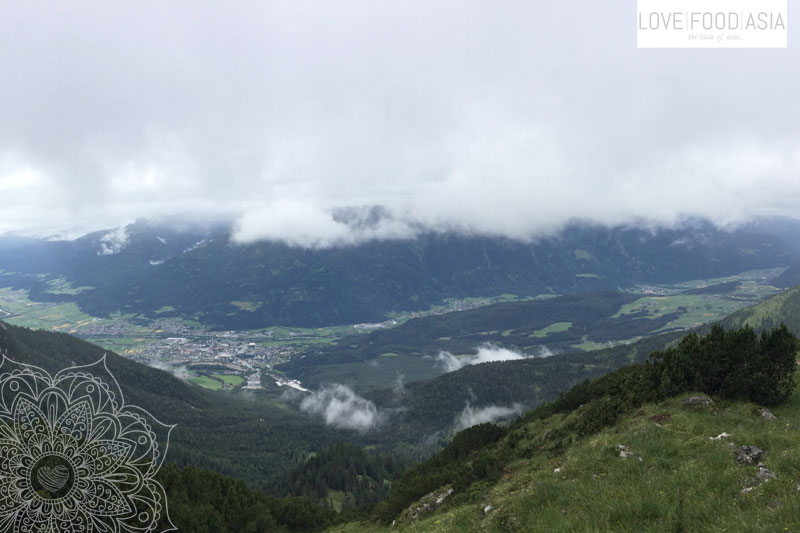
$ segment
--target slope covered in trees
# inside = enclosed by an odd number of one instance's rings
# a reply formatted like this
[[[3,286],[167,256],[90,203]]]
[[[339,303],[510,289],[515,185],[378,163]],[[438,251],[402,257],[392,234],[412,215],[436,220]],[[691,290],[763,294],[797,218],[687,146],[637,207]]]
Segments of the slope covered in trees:
[[[246,480],[254,485],[262,485],[270,476],[288,469],[307,457],[309,453],[322,449],[339,439],[339,434],[321,423],[265,395],[244,398],[235,395],[216,393],[191,385],[166,373],[123,358],[67,334],[38,331],[13,326],[0,322],[0,352],[19,362],[39,366],[53,374],[67,367],[95,363],[105,355],[107,366],[120,385],[127,403],[146,409],[164,423],[177,424],[171,435],[168,459],[182,466],[187,465],[208,468]]]
[[[389,455],[371,453],[364,448],[345,443],[337,444],[312,456],[306,461],[286,473],[279,476],[268,484],[268,489],[272,494],[283,495],[304,496],[344,513],[370,507],[387,496],[392,481],[400,475],[404,469],[404,463]]]
[[[275,498],[250,487],[240,480],[229,478],[212,471],[189,467],[180,470],[171,462],[161,470],[157,478],[166,491],[171,521],[181,531],[196,533],[255,533],[270,532],[279,533],[319,531],[338,521],[338,517],[332,510],[314,503],[309,498]],[[160,528],[168,527],[167,521],[162,521]]]
[[[178,230],[139,222],[118,235],[111,248],[103,231],[70,242],[13,241],[0,256],[0,269],[15,275],[0,275],[8,283],[31,290],[32,297],[49,300],[56,298],[75,300],[84,312],[101,317],[113,312],[192,318],[221,329],[253,329],[277,324],[311,327],[381,321],[391,312],[425,310],[447,298],[494,296],[507,293],[522,296],[615,289],[634,284],[713,278],[759,268],[783,267],[793,262],[795,250],[773,235],[748,232],[725,232],[706,222],[692,221],[679,228],[654,231],[624,226],[608,227],[573,224],[555,236],[528,243],[499,238],[431,233],[408,240],[373,241],[357,245],[315,249],[296,248],[279,242],[235,243],[224,228]],[[71,296],[46,293],[47,276],[63,277],[77,287],[94,287]],[[246,310],[231,302],[249,302]]]
[[[793,334],[800,335],[800,286],[796,286],[772,297],[754,306],[740,310],[725,318],[721,323],[726,327],[737,327],[741,325],[748,325],[757,330],[770,329],[785,324]]]
[[[786,288],[793,287],[800,284],[800,263],[796,263],[792,265],[779,276],[772,281],[773,285],[780,288]]]

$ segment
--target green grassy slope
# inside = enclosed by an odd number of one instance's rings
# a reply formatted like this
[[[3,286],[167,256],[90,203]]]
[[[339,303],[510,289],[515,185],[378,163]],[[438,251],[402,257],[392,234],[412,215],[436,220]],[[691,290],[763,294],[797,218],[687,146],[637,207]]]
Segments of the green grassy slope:
[[[798,341],[784,326],[758,335],[749,327],[727,331],[715,325],[706,336],[687,335],[675,347],[653,353],[645,365],[629,365],[593,381],[580,384],[514,422],[507,430],[485,423],[457,434],[444,451],[405,472],[394,485],[388,498],[373,508],[372,519],[404,529],[455,531],[529,531],[552,530],[579,531],[631,530],[678,531],[710,530],[721,522],[712,510],[725,509],[724,527],[739,532],[746,521],[768,524],[800,518],[800,507],[791,502],[781,507],[789,490],[797,492],[796,473],[800,458],[795,428],[800,419],[800,395],[793,393],[795,382],[792,376],[797,365]],[[739,445],[757,446],[767,451],[766,466],[741,467],[732,456]],[[715,395],[715,405],[690,408],[682,401],[693,390]],[[777,406],[778,419],[767,420],[747,399]],[[763,491],[775,512],[766,515],[758,504]],[[757,486],[755,474],[769,476],[769,485]],[[352,532],[362,525],[349,525]]]
[[[387,531],[765,531],[794,531],[800,523],[800,499],[798,495],[798,473],[800,469],[800,393],[796,392],[789,403],[772,409],[777,420],[763,420],[752,403],[718,401],[712,410],[688,410],[682,405],[685,395],[655,404],[648,404],[621,418],[614,426],[578,441],[561,453],[543,453],[536,451],[505,465],[498,484],[473,486],[466,494],[450,497],[436,510],[415,520],[405,517]],[[547,434],[568,425],[574,413],[519,424],[495,447],[494,454],[499,457],[519,448],[535,450],[546,448]],[[734,447],[754,444],[767,452],[763,464],[777,477],[747,492],[759,468],[737,464],[734,458]],[[374,523],[353,523],[333,529],[338,532],[381,531],[385,528]],[[625,446],[633,455],[622,459],[619,445]],[[711,440],[725,431],[732,437]]]

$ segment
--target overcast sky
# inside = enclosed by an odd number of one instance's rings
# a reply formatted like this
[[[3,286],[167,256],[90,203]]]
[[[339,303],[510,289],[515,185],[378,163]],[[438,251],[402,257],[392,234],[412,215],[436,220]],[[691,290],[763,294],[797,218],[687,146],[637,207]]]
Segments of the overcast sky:
[[[800,214],[800,60],[789,24],[789,50],[694,50],[636,49],[635,2],[592,0],[483,1],[381,0],[254,1],[160,0],[156,1],[72,0],[67,2],[0,0],[0,231],[74,232],[116,226],[137,218],[178,214],[235,216],[239,239],[280,238],[309,245],[409,234],[411,225],[524,237],[551,230],[574,217],[612,223],[643,217],[668,223],[687,215],[702,215],[723,223],[755,214]],[[354,233],[332,219],[332,207],[386,205],[395,218],[372,230]]]

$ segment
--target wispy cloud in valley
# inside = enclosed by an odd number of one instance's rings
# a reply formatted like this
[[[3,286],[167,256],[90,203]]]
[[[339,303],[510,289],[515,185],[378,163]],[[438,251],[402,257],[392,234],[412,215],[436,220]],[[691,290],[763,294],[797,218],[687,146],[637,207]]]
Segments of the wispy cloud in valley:
[[[545,346],[541,346],[539,354],[532,355],[499,347],[492,344],[488,343],[479,347],[476,353],[471,355],[456,356],[449,352],[445,351],[441,351],[435,359],[436,363],[440,365],[446,373],[458,370],[467,366],[484,363],[525,359],[533,357],[547,357],[553,355],[551,351]]]
[[[374,403],[358,395],[350,388],[341,384],[332,384],[310,394],[303,399],[300,404],[300,409],[309,414],[321,416],[326,424],[341,429],[354,430],[363,433],[376,428],[384,421],[386,415],[377,408]]]
[[[190,373],[187,368],[183,365],[174,365],[158,361],[151,361],[147,363],[150,367],[158,369],[166,372],[172,375],[177,378],[185,381],[190,377]]]
[[[509,407],[490,405],[482,407],[474,407],[468,404],[457,416],[454,423],[454,431],[459,431],[476,425],[489,422],[493,423],[503,419],[520,416],[523,410],[521,404],[516,403]]]

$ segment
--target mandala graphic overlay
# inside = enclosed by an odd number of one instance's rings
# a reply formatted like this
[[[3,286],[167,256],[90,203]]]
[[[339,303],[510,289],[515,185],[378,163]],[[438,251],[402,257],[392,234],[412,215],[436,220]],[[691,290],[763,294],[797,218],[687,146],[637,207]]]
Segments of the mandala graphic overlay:
[[[176,530],[169,518],[166,495],[163,488],[154,478],[164,462],[172,426],[163,424],[144,409],[125,404],[120,386],[106,366],[105,357],[93,364],[68,368],[53,376],[39,367],[15,362],[3,356],[0,366],[0,532],[27,533],[146,533]]]

